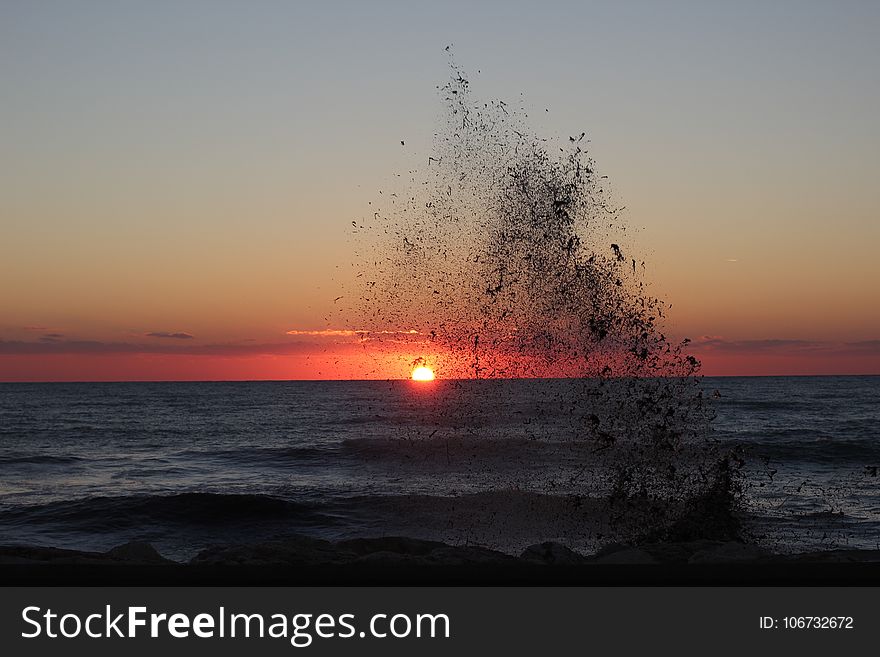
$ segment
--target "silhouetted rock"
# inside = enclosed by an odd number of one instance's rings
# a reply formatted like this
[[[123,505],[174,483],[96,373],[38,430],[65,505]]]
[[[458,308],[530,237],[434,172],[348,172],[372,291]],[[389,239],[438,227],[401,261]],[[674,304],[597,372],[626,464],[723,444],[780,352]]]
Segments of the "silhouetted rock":
[[[202,551],[189,562],[194,565],[311,565],[339,563],[352,560],[357,556],[350,552],[345,552],[329,541],[302,536],[293,536],[280,540],[261,543],[211,547]]]
[[[512,556],[485,548],[469,546],[451,546],[441,542],[399,537],[361,538],[332,543],[328,541],[301,536],[295,536],[281,540],[258,544],[215,547],[204,550],[191,560],[192,565],[322,565],[362,563],[380,564],[385,563],[405,563],[411,565],[456,565],[505,562],[514,560]]]
[[[530,546],[517,557],[480,546],[450,545],[442,542],[400,537],[359,538],[336,542],[296,535],[263,543],[218,546],[205,549],[185,565],[165,558],[149,543],[135,541],[118,546],[106,552],[92,552],[36,546],[0,546],[0,566],[101,566],[128,567],[155,566],[180,568],[210,566],[249,567],[277,569],[281,572],[299,572],[313,566],[361,569],[365,572],[393,574],[399,565],[418,572],[444,567],[477,567],[491,573],[497,566],[513,574],[540,567],[589,568],[606,565],[654,565],[661,569],[666,566],[707,566],[725,564],[779,564],[787,567],[806,568],[818,564],[880,563],[880,550],[830,550],[787,555],[774,554],[759,546],[736,541],[717,541],[659,542],[634,545],[612,544],[587,557],[557,542],[546,542]]]
[[[769,555],[768,551],[758,546],[731,541],[722,544],[697,551],[692,555],[688,561],[694,564],[705,563],[754,562]]]
[[[0,564],[41,565],[80,565],[103,564],[128,565],[161,564],[172,564],[176,563],[161,556],[148,542],[130,542],[112,549],[107,552],[98,552],[74,550],[37,546],[0,546]]]
[[[787,555],[773,555],[766,558],[776,561],[787,562],[820,563],[873,563],[880,562],[880,550],[829,550]]]
[[[359,556],[363,556],[378,553],[393,553],[403,555],[425,555],[439,548],[450,547],[442,542],[417,539],[405,537],[377,537],[375,538],[358,538],[341,541],[335,545],[339,549],[351,552]]]
[[[696,540],[694,541],[670,542],[660,542],[641,544],[640,547],[646,551],[655,559],[660,563],[677,564],[683,564],[688,563],[694,554],[701,551],[716,549],[723,544],[721,541],[707,540]]]
[[[554,542],[545,542],[527,547],[520,556],[520,559],[533,563],[552,565],[574,565],[589,562],[588,558],[561,544]]]
[[[474,546],[451,546],[441,542],[399,537],[381,537],[379,538],[351,539],[337,544],[338,549],[352,552],[358,555],[361,562],[405,562],[409,564],[438,565],[456,565],[506,562],[515,558],[507,554],[486,548]]]
[[[73,564],[103,563],[108,560],[105,554],[100,553],[36,546],[0,546],[0,564],[30,565],[43,564],[47,565],[62,564],[66,565]]]
[[[152,564],[175,563],[161,555],[150,543],[139,541],[131,541],[110,550],[105,554],[109,557],[127,562],[134,563]]]
[[[655,564],[659,562],[647,551],[643,549],[635,547],[629,547],[607,553],[594,559],[591,563],[600,564],[614,564],[625,565],[648,564]]]

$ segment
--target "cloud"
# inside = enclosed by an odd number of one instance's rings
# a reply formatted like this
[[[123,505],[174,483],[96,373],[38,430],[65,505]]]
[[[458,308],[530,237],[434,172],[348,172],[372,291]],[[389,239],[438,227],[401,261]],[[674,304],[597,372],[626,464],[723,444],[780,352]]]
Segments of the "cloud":
[[[730,341],[718,336],[704,336],[691,342],[692,348],[699,349],[739,353],[744,352],[752,353],[757,352],[789,351],[796,350],[801,351],[808,350],[827,349],[833,346],[833,343],[791,339],[781,339],[777,338],[750,340],[738,340]]]
[[[356,338],[359,342],[376,341],[385,341],[392,342],[397,341],[412,342],[416,336],[420,336],[419,331],[413,329],[403,330],[386,330],[378,331],[343,329],[327,329],[313,330],[293,329],[286,331],[286,335],[297,337],[328,338]]]
[[[359,330],[339,329],[305,330],[294,329],[286,331],[286,335],[297,336],[320,337],[353,337],[365,335],[368,331]]]
[[[727,340],[719,336],[703,336],[690,342],[689,348],[701,353],[705,352],[724,353],[797,355],[818,354],[836,355],[865,353],[870,354],[880,353],[880,339],[853,342],[817,341],[778,338],[747,340]]]
[[[136,354],[150,354],[196,356],[241,357],[267,355],[286,355],[306,353],[318,353],[327,348],[326,342],[302,341],[283,343],[226,343],[199,345],[182,345],[174,341],[151,343],[107,342],[87,340],[35,341],[8,341],[0,340],[0,355],[48,355],[71,354],[99,355]]]
[[[189,333],[154,331],[142,335],[159,340],[142,342],[137,341],[125,342],[62,339],[62,334],[48,334],[37,340],[30,341],[22,340],[0,341],[0,355],[37,355],[70,354],[104,355],[119,354],[148,354],[227,357],[280,356],[299,354],[342,353],[359,350],[370,342],[375,350],[394,349],[396,344],[414,345],[427,342],[426,337],[414,329],[374,331],[346,329],[293,329],[285,332],[295,340],[265,343],[250,339],[227,343],[199,344],[186,344],[195,337]]]
[[[880,339],[876,339],[874,340],[869,340],[845,343],[847,348],[859,353],[869,353],[871,354],[880,353]]]
[[[373,350],[393,350],[408,348],[426,341],[424,336],[415,331],[391,331],[375,332],[331,329],[323,331],[298,331],[292,334],[299,339],[282,342],[261,342],[246,340],[230,343],[193,344],[182,338],[141,342],[111,342],[64,339],[63,334],[47,334],[35,340],[0,340],[0,355],[56,355],[75,354],[96,356],[126,354],[197,356],[211,356],[225,358],[264,356],[284,356],[300,354],[347,353],[353,350],[359,351],[368,343]],[[713,355],[748,356],[792,356],[804,358],[871,357],[880,356],[880,339],[854,342],[827,342],[789,339],[729,340],[719,336],[704,336],[691,342],[686,348],[702,358]],[[350,339],[331,339],[341,337]]]
[[[143,334],[147,337],[170,339],[182,339],[186,340],[195,338],[194,336],[188,333],[182,332],[173,332],[156,331]]]

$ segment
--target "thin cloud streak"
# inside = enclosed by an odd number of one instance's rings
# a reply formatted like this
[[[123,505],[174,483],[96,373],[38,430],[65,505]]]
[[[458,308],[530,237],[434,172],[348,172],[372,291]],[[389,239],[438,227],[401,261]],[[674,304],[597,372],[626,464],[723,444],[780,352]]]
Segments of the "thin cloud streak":
[[[317,330],[299,329],[286,330],[286,335],[297,337],[309,337],[322,339],[335,338],[353,338],[360,342],[374,341],[401,342],[413,342],[415,337],[422,335],[415,329],[403,330],[388,330],[378,331],[343,329],[323,329]]]
[[[778,354],[801,355],[813,353],[837,354],[858,353],[880,353],[880,340],[870,340],[855,342],[814,341],[795,339],[781,339],[727,340],[718,336],[704,336],[690,342],[689,348],[699,352],[718,352],[734,354]]]
[[[197,356],[247,356],[263,354],[283,355],[314,352],[320,353],[342,345],[357,345],[368,340],[378,343],[418,344],[423,341],[415,338],[421,335],[416,331],[379,331],[375,332],[338,329],[286,332],[295,337],[316,339],[274,343],[258,343],[251,341],[197,345],[187,345],[164,343],[106,342],[95,340],[64,340],[62,334],[48,334],[35,341],[15,340],[0,340],[0,355],[47,354],[174,354]],[[763,340],[729,340],[716,336],[705,336],[690,342],[686,348],[699,353],[789,355],[808,356],[812,354],[880,354],[880,339],[854,342],[828,342],[772,338]],[[340,337],[359,339],[339,341],[327,339]]]
[[[295,329],[286,331],[286,335],[294,336],[323,337],[358,337],[369,332],[363,331],[344,329],[301,330]]]
[[[319,353],[327,347],[313,342],[269,343],[243,343],[195,345],[152,344],[79,340],[47,342],[9,341],[0,340],[0,355],[43,355],[66,354],[102,355],[125,354],[162,354],[166,355],[230,357],[264,355],[282,355],[308,353]]]

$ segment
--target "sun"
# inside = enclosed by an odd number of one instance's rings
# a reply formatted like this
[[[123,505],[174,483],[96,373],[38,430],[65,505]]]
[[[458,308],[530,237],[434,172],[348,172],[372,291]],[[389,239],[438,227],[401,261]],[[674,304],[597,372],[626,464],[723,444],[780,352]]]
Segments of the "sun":
[[[433,370],[428,367],[424,366],[417,366],[412,372],[412,380],[417,381],[432,381],[436,378]]]

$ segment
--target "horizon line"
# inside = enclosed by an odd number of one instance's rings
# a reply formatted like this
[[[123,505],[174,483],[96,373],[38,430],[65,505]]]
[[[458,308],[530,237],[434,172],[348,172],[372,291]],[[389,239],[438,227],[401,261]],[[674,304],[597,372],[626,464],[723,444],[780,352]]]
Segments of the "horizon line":
[[[158,379],[117,379],[95,380],[0,380],[0,385],[31,384],[92,384],[115,383],[300,383],[328,383],[337,382],[342,383],[365,382],[413,382],[410,377],[404,378],[369,378],[347,379],[330,378],[324,379]],[[540,380],[555,381],[588,379],[596,380],[633,379],[693,378],[700,379],[753,378],[857,378],[880,377],[880,373],[839,373],[837,374],[748,374],[694,375],[679,377],[609,377],[602,379],[598,377],[512,377],[482,378],[437,378],[431,381],[420,381],[414,382],[422,385],[446,381],[454,382],[471,381],[536,381]]]

